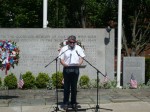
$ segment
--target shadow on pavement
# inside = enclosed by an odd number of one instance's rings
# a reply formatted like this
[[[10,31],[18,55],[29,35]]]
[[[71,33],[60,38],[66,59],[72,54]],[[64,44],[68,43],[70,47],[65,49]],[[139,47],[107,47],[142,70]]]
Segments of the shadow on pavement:
[[[0,96],[0,99],[7,99],[18,98],[20,96],[11,96],[3,95],[5,96]]]

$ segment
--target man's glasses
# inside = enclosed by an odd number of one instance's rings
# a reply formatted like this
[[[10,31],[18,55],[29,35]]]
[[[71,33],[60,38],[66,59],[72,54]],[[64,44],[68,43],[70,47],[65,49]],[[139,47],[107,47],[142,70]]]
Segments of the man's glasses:
[[[75,44],[75,42],[68,42],[71,44]]]

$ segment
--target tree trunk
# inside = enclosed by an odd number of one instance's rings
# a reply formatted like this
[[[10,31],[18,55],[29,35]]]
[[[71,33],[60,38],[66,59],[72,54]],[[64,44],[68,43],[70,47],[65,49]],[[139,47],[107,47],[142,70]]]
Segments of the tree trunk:
[[[129,49],[127,45],[127,42],[126,37],[124,31],[124,25],[122,29],[123,35],[122,33],[123,43],[124,47],[128,57],[129,55],[130,57]]]
[[[85,6],[81,6],[81,18],[82,28],[86,28],[86,24],[85,13]]]

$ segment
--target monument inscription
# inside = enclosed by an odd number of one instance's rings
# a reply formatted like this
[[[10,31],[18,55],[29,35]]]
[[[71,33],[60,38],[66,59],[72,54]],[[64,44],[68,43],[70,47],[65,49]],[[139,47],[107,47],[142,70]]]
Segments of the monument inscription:
[[[137,79],[138,84],[141,84],[145,82],[145,58],[143,57],[124,57],[123,62],[123,86],[125,86],[130,83],[131,75],[133,75],[135,79],[136,81]]]
[[[12,40],[16,42],[20,50],[20,58],[18,66],[15,66],[15,69],[11,68],[8,73],[12,72],[18,76],[19,78],[20,73],[24,73],[28,71],[30,71],[35,75],[36,75],[40,72],[42,72],[47,73],[51,75],[52,73],[56,72],[56,65],[55,61],[51,63],[48,67],[45,68],[45,64],[46,65],[58,56],[59,53],[58,50],[60,46],[58,45],[62,42],[66,39],[67,39],[69,35],[75,35],[77,38],[77,40],[81,41],[84,46],[85,50],[86,57],[85,59],[89,61],[92,65],[99,69],[101,72],[105,74],[107,65],[105,65],[106,61],[107,61],[106,56],[108,54],[107,52],[111,53],[112,60],[110,61],[109,59],[109,65],[112,69],[112,70],[107,73],[110,73],[108,74],[113,76],[114,74],[113,67],[114,69],[114,63],[113,59],[114,55],[113,47],[113,40],[109,43],[108,49],[111,49],[107,51],[106,51],[105,47],[104,38],[109,34],[107,34],[105,29],[37,29],[33,28],[29,29],[9,29],[1,28],[0,33],[0,39],[7,40]],[[96,78],[97,71],[88,64],[89,63],[83,62],[86,66],[85,68],[81,68],[81,75],[87,75],[91,78]],[[62,71],[62,67],[58,60],[58,71]],[[4,71],[0,71],[0,75],[4,78]],[[114,34],[114,32],[112,32],[112,36]],[[112,40],[114,39],[114,37],[113,36]],[[99,76],[102,77],[102,75]]]

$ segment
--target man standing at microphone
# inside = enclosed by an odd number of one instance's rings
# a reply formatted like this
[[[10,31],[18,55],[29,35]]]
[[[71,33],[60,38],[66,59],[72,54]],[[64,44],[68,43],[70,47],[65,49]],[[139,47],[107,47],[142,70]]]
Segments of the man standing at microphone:
[[[84,50],[78,45],[76,45],[76,37],[72,35],[68,37],[68,45],[65,46],[61,49],[59,54],[61,54],[63,55],[60,56],[59,59],[60,57],[60,62],[63,66],[63,70],[64,84],[64,97],[63,101],[64,105],[64,109],[67,110],[68,108],[70,92],[70,88],[71,90],[71,104],[73,109],[77,109],[77,103],[76,99],[77,93],[77,85],[79,74],[79,68],[80,66],[83,62],[83,58],[85,57]],[[63,51],[64,53],[63,54],[62,53]],[[64,51],[67,51],[65,52]]]

